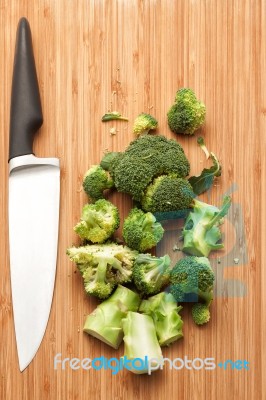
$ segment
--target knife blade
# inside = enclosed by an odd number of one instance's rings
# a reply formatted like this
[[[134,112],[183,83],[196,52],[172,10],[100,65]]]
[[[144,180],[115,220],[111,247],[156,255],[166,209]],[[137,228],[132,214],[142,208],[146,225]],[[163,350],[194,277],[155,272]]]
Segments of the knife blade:
[[[42,109],[33,50],[30,26],[26,18],[21,18],[18,25],[16,39],[11,96],[10,122],[9,163],[9,232],[10,266],[12,297],[14,321],[19,367],[22,372],[30,363],[36,354],[44,336],[50,312],[53,296],[56,268],[59,214],[60,180],[59,158],[37,158],[33,152],[33,144],[34,136],[43,123]]]

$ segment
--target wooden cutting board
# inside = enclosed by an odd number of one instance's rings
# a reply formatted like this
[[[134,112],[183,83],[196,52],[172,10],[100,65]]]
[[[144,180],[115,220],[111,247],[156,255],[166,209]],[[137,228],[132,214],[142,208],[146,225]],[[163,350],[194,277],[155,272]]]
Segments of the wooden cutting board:
[[[0,219],[1,223],[0,244],[1,269],[0,294],[0,372],[0,398],[4,400],[23,399],[150,399],[255,399],[264,399],[263,378],[265,367],[265,269],[265,117],[266,113],[265,66],[266,9],[264,1],[240,0],[120,0],[58,1],[44,0],[11,2],[0,0],[1,89],[0,93],[1,163]],[[193,325],[188,309],[184,309],[184,338],[164,350],[164,356],[173,359],[215,358],[216,364],[231,360],[246,360],[250,370],[217,367],[213,370],[165,369],[150,376],[136,376],[125,370],[114,375],[109,371],[54,369],[54,358],[57,353],[69,358],[120,357],[123,353],[123,345],[117,352],[81,332],[85,317],[98,303],[84,295],[81,278],[65,255],[67,246],[79,243],[72,228],[77,221],[86,198],[81,188],[83,174],[91,164],[98,163],[105,150],[123,150],[134,137],[132,130],[133,119],[141,112],[149,112],[159,120],[159,132],[180,141],[191,162],[191,174],[199,173],[207,163],[194,137],[186,138],[172,134],[167,126],[166,113],[173,101],[177,88],[190,86],[207,106],[207,121],[201,132],[209,148],[217,154],[223,165],[222,177],[212,191],[201,198],[218,206],[224,193],[232,193],[233,205],[223,227],[225,250],[211,259],[217,275],[216,297],[212,307],[212,319],[208,325],[200,328]],[[27,17],[31,26],[45,122],[35,142],[36,155],[59,157],[61,162],[61,196],[59,244],[56,282],[52,309],[47,331],[37,355],[25,372],[19,373],[14,333],[10,284],[7,213],[9,103],[16,29],[18,20],[23,16]],[[117,110],[129,117],[129,123],[120,121],[103,124],[100,117],[108,110]],[[125,195],[112,197],[124,216],[132,205]],[[116,135],[109,135],[112,127],[117,129]]]

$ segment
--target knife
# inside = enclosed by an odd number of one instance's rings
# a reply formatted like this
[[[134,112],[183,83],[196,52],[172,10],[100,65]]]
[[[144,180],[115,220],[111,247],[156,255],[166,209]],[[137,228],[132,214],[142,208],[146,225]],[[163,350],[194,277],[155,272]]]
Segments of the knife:
[[[9,164],[9,237],[11,281],[14,322],[18,356],[20,370],[23,371],[30,363],[34,357],[40,345],[46,329],[52,301],[56,268],[59,214],[60,176],[59,160],[55,158],[38,158],[33,153],[33,142],[34,136],[43,123],[41,103],[33,50],[30,26],[26,18],[21,18],[17,30],[11,97],[10,123]]]

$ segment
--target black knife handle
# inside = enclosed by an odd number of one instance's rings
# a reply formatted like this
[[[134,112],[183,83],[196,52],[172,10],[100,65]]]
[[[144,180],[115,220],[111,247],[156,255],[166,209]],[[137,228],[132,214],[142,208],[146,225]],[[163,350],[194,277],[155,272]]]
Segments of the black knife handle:
[[[15,157],[33,153],[33,141],[34,135],[42,125],[43,120],[40,96],[36,70],[33,50],[30,26],[26,18],[21,18],[18,25],[17,31],[13,73],[11,99],[10,124],[9,160]]]

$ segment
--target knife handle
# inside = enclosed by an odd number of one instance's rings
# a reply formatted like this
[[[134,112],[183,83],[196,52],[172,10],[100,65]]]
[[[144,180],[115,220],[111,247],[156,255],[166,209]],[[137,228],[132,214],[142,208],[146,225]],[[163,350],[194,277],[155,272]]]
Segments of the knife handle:
[[[33,153],[33,139],[35,134],[41,126],[43,122],[41,103],[37,76],[33,50],[30,26],[26,18],[21,18],[18,25],[16,41],[11,96],[10,125],[9,160],[12,158]]]

